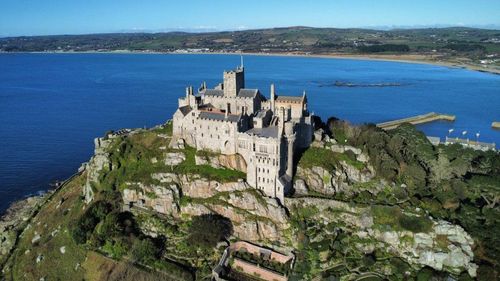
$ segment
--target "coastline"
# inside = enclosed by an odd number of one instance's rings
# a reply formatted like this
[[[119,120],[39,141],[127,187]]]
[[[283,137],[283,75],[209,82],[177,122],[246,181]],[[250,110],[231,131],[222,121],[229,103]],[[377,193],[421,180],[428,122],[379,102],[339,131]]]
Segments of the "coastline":
[[[3,267],[9,258],[12,251],[16,246],[20,235],[28,226],[33,217],[53,193],[51,190],[41,195],[30,196],[20,200],[12,202],[8,208],[3,212],[0,218],[0,269],[3,269]]]
[[[17,245],[19,238],[30,225],[31,221],[38,213],[63,187],[77,176],[83,172],[78,171],[66,179],[54,188],[46,190],[44,193],[38,195],[28,196],[19,200],[13,201],[6,210],[0,213],[0,270],[4,270],[3,269],[9,259],[12,252]]]
[[[36,54],[141,54],[145,55],[154,54],[183,55],[241,55],[264,56],[293,57],[313,58],[336,59],[366,60],[369,61],[381,61],[405,63],[432,65],[460,69],[464,69],[491,74],[500,75],[500,68],[488,68],[461,62],[457,62],[440,60],[438,61],[434,60],[432,56],[415,54],[405,54],[401,55],[391,54],[365,54],[343,53],[310,54],[300,53],[287,53],[241,52],[174,52],[144,51],[114,50],[116,51],[100,51],[95,50],[91,51],[57,51],[35,52],[0,52],[0,54],[31,53]]]

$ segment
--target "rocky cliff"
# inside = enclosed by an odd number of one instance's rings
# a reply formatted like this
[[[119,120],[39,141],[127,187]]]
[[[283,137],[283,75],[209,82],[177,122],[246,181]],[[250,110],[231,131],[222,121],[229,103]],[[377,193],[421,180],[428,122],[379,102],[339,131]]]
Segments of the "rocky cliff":
[[[184,219],[205,214],[218,214],[230,219],[234,227],[234,235],[240,239],[256,242],[274,242],[279,244],[282,237],[281,233],[290,227],[286,210],[276,199],[265,197],[259,192],[251,187],[243,181],[223,183],[196,176],[178,175],[171,173],[156,173],[151,175],[153,179],[157,179],[162,185],[145,186],[140,183],[129,183],[132,188],[128,188],[123,191],[123,201],[126,206],[148,208],[164,215],[171,216],[175,219]]]
[[[242,157],[237,155],[220,155],[196,150],[178,140],[172,141],[167,127],[138,130],[95,140],[95,155],[83,166],[84,170],[75,186],[81,184],[82,207],[71,210],[83,217],[95,206],[113,206],[116,217],[125,216],[129,228],[136,224],[141,234],[133,234],[141,239],[159,238],[164,247],[163,258],[197,269],[206,274],[220,258],[221,249],[194,249],[189,239],[193,219],[208,214],[216,214],[228,219],[232,226],[232,235],[229,240],[245,240],[296,255],[295,269],[289,275],[296,280],[311,280],[328,272],[348,280],[354,280],[361,277],[396,280],[415,277],[417,273],[430,269],[454,278],[460,276],[474,277],[478,272],[475,252],[480,245],[460,226],[435,216],[425,208],[420,208],[408,198],[405,183],[388,181],[377,174],[367,153],[359,148],[347,145],[341,145],[326,137],[317,142],[301,156],[294,179],[296,193],[282,202],[265,196],[244,181],[245,164]],[[86,230],[86,245],[117,259],[116,253],[127,254],[119,250],[130,237],[102,237],[101,232],[112,224],[107,222],[110,216],[104,216],[98,224]],[[72,231],[75,218],[64,217],[68,222],[66,236]],[[121,211],[131,211],[133,219]],[[65,240],[63,246],[72,244]],[[76,195],[72,200],[78,204]]]
[[[443,270],[458,274],[465,270],[472,277],[476,276],[477,265],[473,261],[474,255],[472,251],[475,245],[473,239],[461,227],[445,221],[428,218],[426,213],[421,210],[411,212],[405,211],[403,215],[410,219],[414,218],[416,224],[419,218],[429,223],[427,228],[408,230],[390,222],[393,218],[380,217],[384,215],[374,208],[353,206],[347,203],[329,199],[307,198],[300,199],[286,199],[286,205],[292,211],[309,210],[310,214],[307,218],[309,223],[308,228],[313,228],[317,227],[327,229],[329,225],[335,226],[329,232],[321,233],[311,238],[317,241],[326,240],[326,235],[336,235],[340,232],[346,233],[351,236],[349,243],[353,251],[366,256],[375,252],[382,252],[402,259],[416,269],[428,266],[439,271]],[[322,260],[321,268],[327,268],[340,261],[333,258],[328,260]],[[391,269],[387,268],[386,275],[392,275]],[[388,212],[386,216],[392,216],[393,212]]]
[[[94,190],[93,186],[98,183],[99,179],[99,175],[103,173],[112,169],[110,160],[109,159],[109,147],[112,142],[112,139],[106,138],[95,138],[94,141],[95,148],[94,150],[94,154],[89,161],[90,162],[84,164],[82,168],[86,171],[86,180],[85,184],[83,188],[83,194],[87,203],[89,203],[92,201],[94,194]]]

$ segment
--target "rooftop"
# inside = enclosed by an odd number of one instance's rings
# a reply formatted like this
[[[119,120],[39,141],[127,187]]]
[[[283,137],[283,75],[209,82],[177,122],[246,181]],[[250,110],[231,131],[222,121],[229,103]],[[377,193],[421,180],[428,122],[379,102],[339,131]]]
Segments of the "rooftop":
[[[239,121],[241,116],[240,115],[228,114],[227,118],[225,115],[225,113],[219,112],[215,112],[201,111],[199,117],[201,119],[205,119],[217,121],[222,121],[237,122]]]
[[[268,126],[270,127],[258,128],[254,128],[247,131],[244,133],[251,135],[255,135],[260,137],[273,138],[278,138],[279,134],[279,128],[276,126]]]
[[[282,95],[278,96],[275,99],[276,102],[285,102],[298,103],[303,102],[304,98],[304,96],[280,96]]]
[[[240,89],[238,94],[237,97],[242,98],[253,98],[258,94],[259,90],[257,89]],[[220,89],[206,89],[200,92],[207,96],[224,97],[224,91]]]
[[[192,108],[191,107],[187,105],[188,106],[183,106],[179,108],[179,109],[184,116],[185,116],[191,112],[192,110]]]

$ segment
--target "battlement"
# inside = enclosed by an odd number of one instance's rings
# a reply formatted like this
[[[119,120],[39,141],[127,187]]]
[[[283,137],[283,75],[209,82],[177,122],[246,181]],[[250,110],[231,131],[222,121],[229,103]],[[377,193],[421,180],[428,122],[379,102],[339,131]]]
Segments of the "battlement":
[[[243,67],[242,67],[237,68],[237,69],[229,71],[224,71],[223,76],[223,90],[224,96],[229,97],[236,97],[241,89],[245,88],[245,84],[244,71]]]

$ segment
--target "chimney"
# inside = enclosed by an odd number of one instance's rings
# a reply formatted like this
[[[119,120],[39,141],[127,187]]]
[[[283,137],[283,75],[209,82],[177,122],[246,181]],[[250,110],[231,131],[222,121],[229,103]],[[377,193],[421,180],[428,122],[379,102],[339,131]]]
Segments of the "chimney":
[[[188,105],[189,107],[190,103],[190,92],[189,87],[186,87],[186,95],[185,99],[186,101],[186,105]]]
[[[273,84],[271,84],[270,92],[271,98],[270,107],[272,108],[270,108],[273,113],[274,113],[275,107],[275,85]]]

